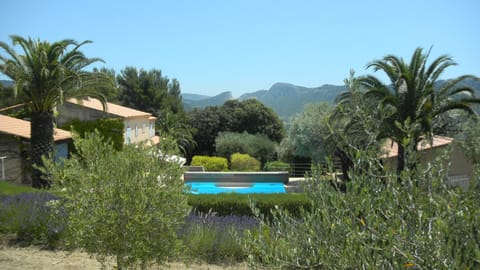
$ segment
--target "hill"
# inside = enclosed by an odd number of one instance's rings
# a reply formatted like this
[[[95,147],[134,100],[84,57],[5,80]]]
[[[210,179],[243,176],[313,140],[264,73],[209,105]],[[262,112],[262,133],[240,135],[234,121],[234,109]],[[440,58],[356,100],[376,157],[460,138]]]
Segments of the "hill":
[[[224,102],[228,100],[233,98],[232,93],[228,91],[227,91],[213,97],[209,97],[200,95],[192,94],[182,94],[182,98],[184,106],[187,111],[196,108],[203,108],[209,106],[220,106],[224,104]],[[190,98],[193,97],[193,99]]]
[[[346,90],[346,86],[341,86],[326,84],[322,86],[311,88],[285,83],[276,83],[268,90],[261,90],[241,95],[238,99],[243,100],[253,98],[257,99],[267,106],[271,108],[278,114],[281,119],[286,121],[296,114],[302,111],[305,105],[312,103],[322,102],[333,103],[337,95]],[[205,97],[201,99],[191,99],[189,94],[182,94],[186,110],[194,108],[202,108],[208,106],[214,106],[221,105],[227,100],[233,98],[230,92],[225,92],[221,94],[213,97]],[[463,85],[473,88],[477,97],[480,97],[480,81],[472,80],[465,80]],[[438,85],[445,83],[445,81],[439,81]]]
[[[316,88],[309,88],[286,83],[276,83],[267,91],[258,91],[254,93],[242,95],[239,99],[242,100],[250,98],[255,98],[274,110],[278,114],[281,119],[286,120],[303,110],[304,106],[310,103],[325,102],[332,103],[338,94],[346,90],[345,86],[324,85]]]
[[[320,87],[313,88],[309,88],[286,83],[276,83],[268,90],[261,90],[254,92],[244,94],[237,99],[244,100],[254,98],[260,101],[267,106],[273,109],[279,116],[283,120],[288,120],[289,118],[302,111],[304,106],[309,103],[314,103],[323,101],[332,103],[337,95],[346,89],[344,86],[324,85]],[[227,100],[233,98],[231,92],[226,92],[213,97],[196,100],[189,99],[189,94],[182,95],[186,110],[189,110],[195,108],[202,108],[208,106],[222,105]]]
[[[14,83],[13,81],[7,80],[0,80],[0,84],[4,86],[2,87],[9,87],[13,85]]]
[[[197,94],[182,93],[181,95],[183,100],[197,101],[209,98],[209,96]]]

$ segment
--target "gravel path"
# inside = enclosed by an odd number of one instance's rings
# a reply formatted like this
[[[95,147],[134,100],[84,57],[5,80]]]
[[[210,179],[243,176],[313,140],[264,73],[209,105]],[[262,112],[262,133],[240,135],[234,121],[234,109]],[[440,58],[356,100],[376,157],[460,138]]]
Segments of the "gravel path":
[[[101,269],[101,265],[96,259],[92,258],[86,253],[77,251],[73,252],[57,251],[42,250],[36,247],[19,247],[4,245],[0,245],[0,269],[5,270],[27,270],[32,269],[39,270],[74,270]],[[182,263],[172,263],[168,269],[192,269],[205,270],[209,269],[214,270],[226,269],[233,270],[244,270],[248,269],[245,265],[241,265],[228,267],[223,266],[203,264],[186,265]],[[116,269],[114,266],[113,260],[108,260],[106,269]],[[154,267],[150,269],[165,269],[163,268]]]

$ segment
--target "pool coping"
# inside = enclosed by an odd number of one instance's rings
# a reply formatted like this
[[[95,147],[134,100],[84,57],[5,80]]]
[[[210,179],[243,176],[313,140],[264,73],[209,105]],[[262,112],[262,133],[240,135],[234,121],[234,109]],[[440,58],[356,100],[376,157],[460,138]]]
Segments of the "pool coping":
[[[288,171],[262,172],[213,172],[207,171],[203,172],[195,171],[188,171],[184,173],[184,182],[221,182],[225,183],[232,182],[246,183],[257,182],[281,182],[285,184],[289,184],[289,175]]]

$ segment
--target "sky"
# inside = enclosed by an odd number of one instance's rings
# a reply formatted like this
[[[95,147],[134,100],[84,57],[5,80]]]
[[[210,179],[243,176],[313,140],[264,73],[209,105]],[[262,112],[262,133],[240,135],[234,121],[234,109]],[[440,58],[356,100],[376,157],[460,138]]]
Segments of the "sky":
[[[308,87],[316,87],[326,84],[342,85],[352,68],[357,75],[372,74],[384,79],[380,73],[366,69],[367,64],[390,54],[409,60],[416,47],[431,49],[430,60],[445,54],[452,56],[459,65],[446,70],[445,77],[450,78],[465,74],[480,75],[480,0],[406,0],[398,1],[376,0],[337,0],[333,1],[311,0],[221,0],[217,1],[189,0],[154,1],[92,0],[0,0],[0,40],[11,45],[9,36],[13,34],[53,42],[68,38],[80,42],[88,39],[94,42],[81,47],[87,57],[99,57],[106,61],[95,66],[113,68],[118,74],[127,66],[148,70],[160,69],[165,76],[179,80],[182,93],[193,93],[211,96],[230,90],[235,98],[244,93],[270,88],[275,82],[285,82]],[[0,79],[7,79],[1,74]]]

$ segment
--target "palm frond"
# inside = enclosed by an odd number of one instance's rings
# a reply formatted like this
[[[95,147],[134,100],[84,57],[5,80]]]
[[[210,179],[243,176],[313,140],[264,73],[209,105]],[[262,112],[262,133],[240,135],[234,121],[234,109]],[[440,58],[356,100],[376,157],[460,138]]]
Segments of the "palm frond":
[[[459,110],[467,112],[468,114],[475,115],[476,113],[470,105],[473,102],[455,101],[451,101],[436,109],[438,110],[435,111],[435,115],[439,115],[446,112],[454,110]],[[476,99],[476,103],[480,104],[480,100]],[[475,101],[473,100],[472,100],[470,101]]]

